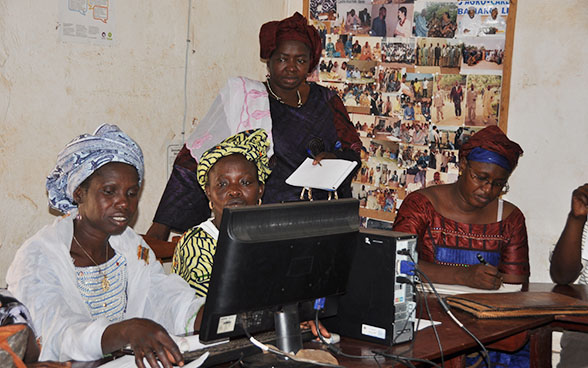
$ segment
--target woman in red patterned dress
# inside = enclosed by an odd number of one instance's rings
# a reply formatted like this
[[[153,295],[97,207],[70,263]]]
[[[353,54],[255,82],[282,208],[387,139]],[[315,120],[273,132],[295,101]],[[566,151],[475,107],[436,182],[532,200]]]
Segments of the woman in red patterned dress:
[[[435,186],[417,191],[407,196],[400,207],[393,230],[418,234],[418,267],[432,282],[463,285],[483,289],[497,289],[504,283],[522,284],[528,281],[529,274],[528,245],[525,219],[522,213],[514,204],[504,201],[500,197],[523,151],[519,145],[511,140],[496,126],[490,126],[476,133],[460,150],[460,175],[456,183]],[[485,265],[478,256],[484,257]]]

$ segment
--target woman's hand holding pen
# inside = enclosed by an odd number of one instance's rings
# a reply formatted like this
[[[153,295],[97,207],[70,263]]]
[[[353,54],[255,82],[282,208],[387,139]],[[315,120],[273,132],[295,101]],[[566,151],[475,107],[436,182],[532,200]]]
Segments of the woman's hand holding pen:
[[[502,275],[497,268],[491,265],[478,264],[472,265],[466,268],[465,277],[465,285],[476,288],[494,290],[499,289],[502,284]]]
[[[463,283],[468,286],[481,289],[497,290],[502,284],[502,275],[497,268],[491,265],[484,259],[482,255],[478,253],[477,257],[480,263],[464,268],[462,273]]]

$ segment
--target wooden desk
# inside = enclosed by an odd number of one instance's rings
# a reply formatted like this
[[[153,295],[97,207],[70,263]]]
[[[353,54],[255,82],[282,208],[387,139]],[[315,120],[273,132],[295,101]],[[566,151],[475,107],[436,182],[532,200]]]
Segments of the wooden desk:
[[[467,313],[454,309],[453,313],[486,347],[506,351],[516,351],[529,340],[531,355],[530,367],[536,368],[551,367],[551,332],[555,329],[567,329],[581,331],[588,331],[588,316],[541,316],[526,318],[504,319],[478,319]],[[390,347],[342,337],[339,347],[346,354],[371,357],[366,359],[355,359],[338,356],[339,363],[346,367],[378,367],[373,357],[373,351],[381,351],[406,357],[432,360],[439,363],[441,354],[432,328],[427,328],[417,332],[414,341]],[[429,305],[433,319],[443,323],[436,326],[442,346],[446,368],[462,367],[465,361],[464,355],[480,349],[471,337],[454,323],[432,296],[428,296]],[[526,291],[552,291],[588,301],[588,286],[577,285],[567,286],[555,286],[551,284],[534,284],[529,285]],[[390,358],[378,357],[378,361],[382,367],[402,366]],[[76,363],[73,367],[97,367],[96,361],[92,363]],[[319,348],[316,343],[307,343],[309,348]],[[426,311],[423,311],[422,318],[427,319]]]
[[[551,331],[564,329],[588,332],[588,316],[542,316],[526,318],[487,320],[478,319],[467,313],[457,310],[452,310],[456,317],[488,348],[505,351],[516,351],[528,341],[530,342],[531,361],[530,367],[551,367]],[[373,355],[372,350],[383,351],[404,356],[432,360],[439,363],[441,354],[432,328],[428,328],[417,333],[411,350],[411,343],[396,345],[388,349],[384,346],[346,338],[342,338],[340,345],[343,352],[355,355]],[[465,359],[464,355],[480,349],[470,336],[457,326],[442,310],[437,301],[429,296],[429,303],[432,315],[435,320],[443,322],[437,328],[445,359],[445,367],[462,367]],[[524,291],[551,291],[588,301],[588,286],[579,285],[561,286],[544,283],[532,283]],[[372,360],[359,360],[342,357],[338,357],[341,364],[347,367],[375,367],[378,365]],[[396,363],[390,359],[377,358],[383,367],[393,367]]]
[[[456,310],[452,310],[457,319],[463,323],[485,346],[506,351],[516,351],[526,343],[527,339],[531,338],[532,343],[537,344],[538,351],[531,352],[538,357],[539,352],[546,343],[546,332],[542,329],[553,321],[553,316],[544,316],[527,318],[482,320],[478,319],[467,313]],[[417,332],[412,347],[410,342],[389,347],[346,338],[342,338],[340,345],[343,352],[354,355],[373,355],[372,350],[382,351],[407,357],[431,360],[440,363],[441,353],[432,327]],[[442,323],[436,326],[443,351],[445,362],[444,367],[461,367],[465,362],[465,355],[480,349],[473,339],[463,330],[443,311],[438,302],[429,295],[428,299],[433,319]],[[337,357],[341,365],[348,367],[375,367],[378,365],[372,360],[361,360],[342,357]],[[382,357],[378,359],[382,367],[393,367],[397,362]],[[548,354],[551,355],[551,345],[549,345]],[[546,365],[534,365],[541,368]],[[540,359],[544,359],[543,355]]]

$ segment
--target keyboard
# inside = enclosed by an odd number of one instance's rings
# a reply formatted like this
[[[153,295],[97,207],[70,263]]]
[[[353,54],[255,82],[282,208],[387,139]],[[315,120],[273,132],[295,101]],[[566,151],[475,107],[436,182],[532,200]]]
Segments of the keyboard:
[[[245,357],[261,352],[261,350],[250,342],[247,337],[232,339],[226,343],[221,344],[202,349],[186,352],[183,355],[185,363],[198,359],[202,355],[207,352],[210,354],[202,366],[205,367],[210,367],[227,362],[236,361]],[[276,339],[276,335],[275,330],[252,335],[253,337],[262,343],[275,345]],[[310,341],[314,337],[310,329],[301,329],[302,342]]]

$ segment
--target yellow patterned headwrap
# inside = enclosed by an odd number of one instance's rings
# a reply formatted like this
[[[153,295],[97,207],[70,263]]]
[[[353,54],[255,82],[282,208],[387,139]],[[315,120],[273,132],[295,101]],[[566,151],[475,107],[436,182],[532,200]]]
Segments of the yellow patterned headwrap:
[[[242,154],[246,159],[255,163],[257,167],[258,180],[263,184],[270,174],[271,170],[268,165],[269,161],[267,153],[270,144],[268,138],[267,132],[262,129],[255,129],[240,132],[226,139],[217,145],[204,152],[199,161],[197,168],[197,177],[200,185],[204,190],[208,179],[208,173],[218,160],[224,157],[234,154]]]

